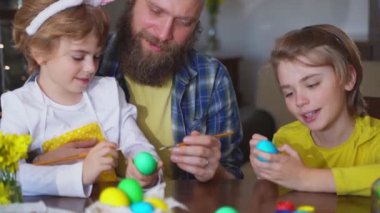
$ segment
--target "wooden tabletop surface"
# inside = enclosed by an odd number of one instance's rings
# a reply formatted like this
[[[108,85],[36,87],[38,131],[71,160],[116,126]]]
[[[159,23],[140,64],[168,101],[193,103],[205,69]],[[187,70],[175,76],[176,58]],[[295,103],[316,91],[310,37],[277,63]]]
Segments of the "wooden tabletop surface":
[[[371,199],[369,197],[349,196],[337,196],[330,193],[311,193],[288,191],[279,188],[275,185],[267,181],[235,180],[213,181],[205,183],[201,183],[196,181],[180,180],[176,181],[170,181],[166,183],[166,197],[173,197],[178,201],[186,205],[190,211],[186,211],[179,209],[174,210],[177,213],[187,212],[202,213],[213,213],[219,208],[226,205],[234,207],[241,213],[249,213],[253,212],[264,213],[274,213],[276,210],[276,204],[280,201],[290,201],[297,207],[303,205],[311,205],[315,207],[315,213],[341,213],[366,213],[370,212]],[[75,198],[46,196],[24,197],[24,202],[29,202],[43,200],[47,206],[72,210],[76,212],[83,212],[85,208],[94,202],[98,199],[99,193],[104,186],[95,185],[93,192],[90,198]]]

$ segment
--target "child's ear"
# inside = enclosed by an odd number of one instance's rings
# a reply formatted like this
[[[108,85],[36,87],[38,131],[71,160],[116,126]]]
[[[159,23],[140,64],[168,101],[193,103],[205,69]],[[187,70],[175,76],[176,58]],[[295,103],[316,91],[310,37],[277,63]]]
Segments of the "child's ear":
[[[31,48],[31,55],[32,57],[40,67],[42,65],[46,62],[46,58],[45,53],[44,55],[41,51],[34,49],[36,48]]]
[[[345,83],[345,90],[347,91],[351,91],[354,87],[356,83],[357,79],[356,68],[355,70],[354,66],[350,65],[348,67],[348,73],[349,75]]]

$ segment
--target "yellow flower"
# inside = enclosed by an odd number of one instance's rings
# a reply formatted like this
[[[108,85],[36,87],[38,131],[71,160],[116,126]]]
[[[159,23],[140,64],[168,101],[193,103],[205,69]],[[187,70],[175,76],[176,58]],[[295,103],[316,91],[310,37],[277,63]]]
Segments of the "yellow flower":
[[[19,160],[27,157],[28,148],[32,141],[30,135],[26,135],[6,134],[0,132],[0,205],[9,203],[13,201],[18,201],[22,200],[21,190],[18,190],[19,185],[17,184],[16,175],[16,171],[18,170],[18,166]]]
[[[23,159],[27,157],[27,154],[28,148],[31,142],[31,138],[30,135],[26,135],[6,134],[0,132],[0,170],[5,171],[3,170],[8,170],[9,172],[14,173],[18,168],[18,163],[20,159]]]

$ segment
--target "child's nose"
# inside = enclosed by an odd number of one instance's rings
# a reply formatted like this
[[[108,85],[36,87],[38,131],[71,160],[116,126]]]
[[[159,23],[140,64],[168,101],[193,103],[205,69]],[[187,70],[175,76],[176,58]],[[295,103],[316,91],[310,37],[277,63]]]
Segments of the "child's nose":
[[[88,60],[85,62],[84,71],[91,73],[95,73],[97,69],[98,64],[95,60],[91,59],[89,60]]]
[[[307,96],[301,92],[298,92],[296,95],[296,105],[297,107],[301,107],[309,103],[309,98],[307,98]]]

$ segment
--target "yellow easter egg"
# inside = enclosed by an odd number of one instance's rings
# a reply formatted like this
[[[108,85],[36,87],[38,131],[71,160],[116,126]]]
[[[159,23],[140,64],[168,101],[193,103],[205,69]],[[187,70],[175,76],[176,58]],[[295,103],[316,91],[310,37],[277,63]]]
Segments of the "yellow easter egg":
[[[129,205],[129,201],[127,197],[124,192],[119,189],[115,187],[107,187],[102,191],[100,195],[99,200],[101,203],[117,207],[120,206],[127,206]]]
[[[166,205],[165,201],[159,198],[151,197],[147,197],[149,198],[145,198],[145,202],[149,203],[156,209],[158,209],[162,211],[163,212],[167,212],[169,208],[167,204]]]

